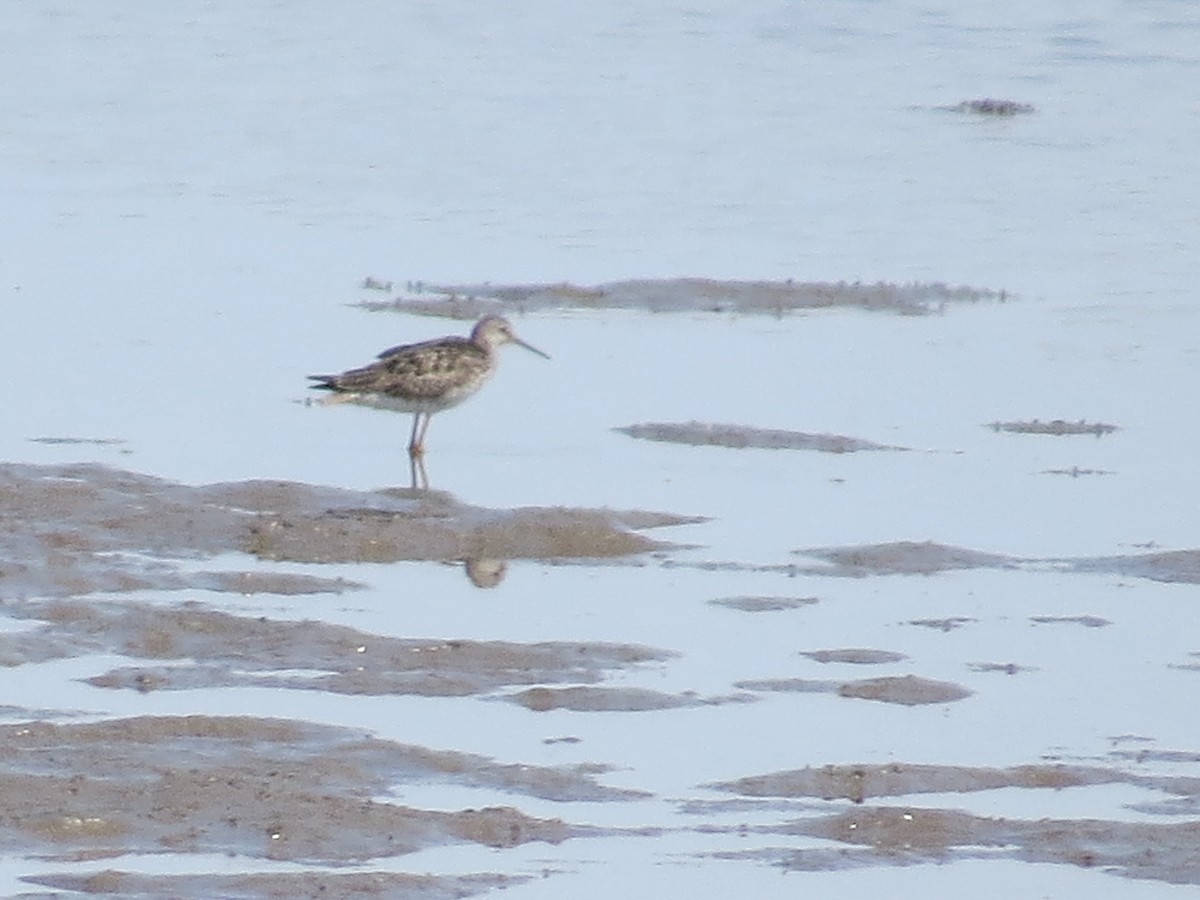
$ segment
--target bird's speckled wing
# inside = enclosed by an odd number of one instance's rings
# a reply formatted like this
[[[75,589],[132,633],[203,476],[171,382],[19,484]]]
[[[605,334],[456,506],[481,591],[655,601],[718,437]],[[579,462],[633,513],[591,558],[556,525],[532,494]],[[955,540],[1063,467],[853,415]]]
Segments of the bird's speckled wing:
[[[347,393],[376,393],[416,401],[434,401],[459,391],[471,391],[486,379],[491,367],[491,361],[486,351],[463,338],[448,338],[421,343],[394,347],[380,354],[377,361],[367,366],[323,378],[320,386]]]

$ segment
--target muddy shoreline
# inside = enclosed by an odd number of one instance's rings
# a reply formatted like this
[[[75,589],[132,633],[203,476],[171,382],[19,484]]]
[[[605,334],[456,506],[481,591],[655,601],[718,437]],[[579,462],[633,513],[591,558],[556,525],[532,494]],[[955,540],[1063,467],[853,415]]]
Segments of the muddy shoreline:
[[[972,793],[1007,788],[1056,791],[1102,784],[1127,784],[1162,795],[1157,816],[1185,816],[1200,804],[1200,779],[1127,772],[1118,753],[1098,765],[1033,764],[1003,770],[901,763],[886,766],[834,764],[695,786],[696,796],[667,801],[645,788],[606,784],[619,759],[550,767],[382,739],[365,732],[283,719],[209,715],[143,716],[76,723],[68,711],[8,708],[13,724],[1,725],[0,846],[9,854],[96,867],[89,873],[31,875],[29,883],[59,890],[110,895],[462,897],[518,884],[529,875],[500,871],[439,876],[391,871],[337,872],[345,864],[403,857],[429,847],[468,843],[497,850],[606,835],[572,804],[618,804],[657,798],[700,820],[682,830],[761,836],[767,846],[719,855],[804,871],[977,858],[1002,845],[1012,858],[1056,862],[1175,883],[1200,884],[1195,825],[1188,820],[1139,825],[1099,820],[1016,820],[927,807],[871,807],[870,798]],[[649,553],[665,568],[673,563],[671,546],[643,531],[698,521],[671,513],[585,509],[481,510],[444,494],[396,489],[361,492],[294,483],[258,481],[190,486],[106,467],[3,465],[0,480],[5,500],[0,538],[0,611],[17,627],[0,634],[0,664],[12,668],[100,654],[130,660],[85,679],[95,689],[141,693],[255,687],[346,695],[427,697],[460,702],[505,701],[536,715],[636,715],[765,702],[779,694],[806,693],[913,708],[972,703],[972,689],[912,672],[857,678],[778,677],[735,681],[726,693],[660,690],[619,683],[630,672],[672,665],[675,649],[628,643],[567,641],[515,642],[385,636],[327,622],[237,614],[190,599],[186,591],[338,595],[359,585],[320,574],[322,563],[422,559],[458,561],[475,584],[503,577],[503,559],[632,561]],[[1073,560],[1028,560],[925,541],[796,550],[816,563],[792,565],[815,574],[857,578],[1053,566],[1061,571],[1118,573],[1158,581],[1197,582],[1195,550]],[[310,867],[307,873],[157,876],[121,871],[122,855],[232,853],[247,861],[292,861]],[[406,784],[467,786],[499,793],[510,801],[480,808],[427,809],[397,801]],[[836,647],[796,652],[816,666],[908,666],[907,655],[876,647]],[[819,596],[716,597],[708,604],[745,615],[791,615],[821,604]],[[786,822],[735,829],[718,819],[739,804],[783,804]],[[203,571],[204,560],[232,552],[280,565],[264,571]],[[820,837],[843,845],[835,850],[777,849],[788,836]],[[1097,617],[1042,616],[1034,624],[1108,624]],[[562,804],[563,816],[526,813],[522,804]],[[151,601],[136,592],[180,593],[178,602]],[[737,795],[734,801],[701,801],[705,792]],[[651,840],[664,829],[620,830]],[[1022,667],[992,664],[1011,676]]]
[[[341,592],[358,586],[346,580],[305,573],[191,572],[171,564],[170,560],[195,560],[233,551],[274,562],[313,563],[444,560],[478,564],[487,560],[530,559],[588,559],[626,556],[668,546],[641,533],[647,529],[699,521],[695,518],[655,512],[557,508],[490,510],[463,504],[446,493],[405,489],[362,491],[278,481],[253,481],[192,486],[96,464],[44,466],[0,463],[0,493],[4,498],[0,534],[0,597],[59,596],[152,589],[175,590],[190,588],[231,592],[308,593]]]

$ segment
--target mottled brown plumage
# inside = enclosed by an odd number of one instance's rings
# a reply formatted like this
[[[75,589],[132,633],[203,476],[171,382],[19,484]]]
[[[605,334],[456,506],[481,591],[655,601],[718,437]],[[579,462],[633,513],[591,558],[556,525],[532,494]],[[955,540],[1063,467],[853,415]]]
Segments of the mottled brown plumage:
[[[486,316],[475,325],[469,338],[453,336],[391,348],[382,352],[374,363],[335,375],[312,375],[313,388],[332,391],[346,399],[415,414],[409,446],[410,456],[420,456],[424,450],[424,438],[432,414],[459,404],[478,390],[494,372],[497,362],[496,350],[505,343],[514,343],[547,358],[546,354],[518,338],[508,321],[498,316]]]

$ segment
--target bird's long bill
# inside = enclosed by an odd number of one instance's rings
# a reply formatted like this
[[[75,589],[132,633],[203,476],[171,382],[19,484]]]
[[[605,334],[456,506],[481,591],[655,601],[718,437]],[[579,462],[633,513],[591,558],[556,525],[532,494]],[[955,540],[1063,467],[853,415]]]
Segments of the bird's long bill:
[[[511,342],[516,344],[548,360],[552,358],[548,354],[522,340],[514,335],[510,338]]]

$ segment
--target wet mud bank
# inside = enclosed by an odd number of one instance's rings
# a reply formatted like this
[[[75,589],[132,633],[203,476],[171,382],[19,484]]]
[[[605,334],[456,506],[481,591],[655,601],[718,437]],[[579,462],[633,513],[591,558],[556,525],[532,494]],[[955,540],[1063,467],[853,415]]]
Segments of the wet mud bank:
[[[846,845],[836,849],[769,849],[713,855],[767,861],[789,871],[829,871],[868,867],[950,863],[963,860],[1005,858],[1024,862],[1064,864],[1128,877],[1191,885],[1200,884],[1200,869],[1196,848],[1200,840],[1200,823],[1134,823],[1115,821],[1052,819],[1025,820],[983,817],[956,810],[892,806],[859,808],[818,819],[798,821],[772,833],[834,841]]]
[[[864,439],[825,433],[818,434],[776,429],[766,429],[736,425],[706,423],[693,421],[685,423],[642,423],[615,428],[616,431],[638,439],[695,446],[716,446],[732,448],[782,449],[807,450],[838,454],[882,450],[903,451],[911,448],[880,444]]]
[[[1186,584],[1200,583],[1200,552],[1186,550],[1074,559],[1027,559],[925,540],[795,550],[805,561],[766,565],[696,561],[643,532],[698,520],[655,512],[552,508],[492,510],[464,505],[445,493],[396,489],[363,492],[271,481],[189,486],[100,466],[0,466],[5,501],[0,539],[0,612],[12,627],[0,633],[0,665],[10,668],[105,656],[82,681],[107,697],[191,691],[222,699],[243,688],[312,692],[305,697],[419,697],[422,704],[452,703],[454,712],[509,710],[523,722],[557,723],[526,747],[580,741],[584,755],[558,765],[385,739],[361,731],[292,720],[217,714],[135,716],[88,722],[63,709],[6,708],[12,724],[0,725],[0,850],[30,860],[30,884],[80,893],[193,897],[361,896],[462,897],[556,875],[559,856],[537,873],[487,852],[615,835],[647,841],[729,835],[738,844],[694,853],[800,870],[834,870],[995,857],[1060,863],[1169,882],[1200,884],[1196,816],[1200,779],[1129,769],[1156,761],[1154,748],[1094,765],[1035,764],[996,768],[911,763],[814,765],[708,783],[701,776],[668,793],[642,775],[621,750],[590,755],[587,733],[597,718],[622,726],[760,710],[786,717],[807,701],[917,718],[941,708],[951,715],[987,704],[988,685],[977,677],[962,685],[917,674],[930,658],[898,636],[906,652],[851,643],[812,646],[800,629],[782,666],[691,691],[687,682],[660,689],[635,682],[681,661],[674,630],[645,644],[615,640],[471,640],[437,630],[435,638],[384,634],[309,617],[294,619],[153,593],[187,590],[288,595],[353,591],[357,583],[324,575],[321,564],[424,559],[459,562],[472,583],[487,586],[504,577],[504,558],[635,561],[622,572],[671,567],[858,578],[990,570],[1118,574]],[[985,792],[1093,790],[1108,784],[1136,789],[1150,798],[1137,809],[1154,821],[1126,823],[1121,815],[989,817],[951,807]],[[697,593],[687,613],[736,619],[730,640],[744,640],[761,621],[796,619],[839,602],[828,582],[821,593]],[[129,871],[147,854],[237,857],[245,871],[174,875]],[[481,851],[472,865],[445,875],[395,871],[423,849],[456,846]],[[484,793],[486,802],[421,803],[404,795],[442,786]],[[242,571],[202,571],[208,558],[231,552],[275,564]],[[1102,628],[1100,616],[1029,615],[1044,629]],[[638,809],[627,828],[598,826],[588,804]],[[960,617],[909,620],[947,632],[977,620]],[[972,673],[1026,671],[1014,663],[971,666]],[[890,666],[875,677],[854,677],[839,667]],[[39,860],[75,865],[70,874],[39,872]],[[651,828],[641,816],[655,806],[672,810]],[[907,798],[910,806],[871,805],[873,798]],[[276,874],[278,862],[301,868]]]
[[[1148,775],[1095,766],[1051,764],[1034,764],[1004,768],[906,764],[872,765],[865,764],[815,767],[770,773],[712,785],[717,789],[750,797],[818,798],[825,800],[845,799],[860,803],[872,797],[896,797],[927,793],[951,793],[966,794],[1014,787],[1030,789],[1060,789],[1102,784],[1126,783],[1181,797],[1200,798],[1200,778]]]
[[[525,312],[549,309],[626,309],[659,312],[703,312],[781,315],[785,313],[832,308],[851,308],[905,315],[927,315],[944,311],[949,305],[985,301],[1006,301],[1008,292],[939,283],[756,281],[740,281],[697,278],[634,279],[587,286],[568,283],[546,284],[431,284],[411,282],[389,299],[365,299],[356,304],[371,311],[395,311],[454,318],[474,318],[491,313]],[[368,277],[359,285],[366,290],[393,292],[394,282]]]
[[[191,588],[235,592],[306,593],[339,592],[356,586],[350,581],[306,573],[234,572],[185,572],[169,560],[193,560],[233,551],[271,561],[308,563],[452,560],[480,566],[484,560],[608,558],[635,554],[666,546],[642,533],[645,529],[698,521],[693,518],[651,512],[558,508],[492,510],[467,505],[444,493],[393,488],[363,492],[290,482],[258,481],[191,486],[100,465],[42,466],[0,464],[0,597],[67,596],[98,592]]]
[[[883,677],[845,681],[795,678],[767,679],[735,682],[735,687],[751,692],[773,692],[830,693],[847,698],[863,699],[908,706],[951,703],[970,697],[974,692],[957,684],[911,675]]]
[[[1024,558],[957,547],[930,541],[898,541],[878,544],[796,550],[798,555],[821,560],[823,565],[797,567],[803,573],[845,577],[865,577],[881,575],[932,575],[943,572],[976,569],[1053,569],[1057,571],[1129,576],[1169,583],[1192,584],[1200,583],[1200,548],[1110,556],[1062,558]]]
[[[456,876],[440,876],[382,872],[356,873],[274,873],[267,875],[145,875],[108,869],[91,875],[54,874],[27,878],[29,883],[55,889],[93,895],[128,897],[219,898],[226,900],[320,900],[327,898],[385,897],[400,900],[456,900],[490,891],[512,887],[528,881],[528,877],[487,874]]]
[[[1191,820],[1144,822],[1051,818],[1032,820],[982,816],[959,810],[911,806],[869,806],[865,802],[873,797],[902,797],[917,794],[950,793],[963,795],[1006,788],[1059,791],[1108,784],[1130,784],[1171,797],[1158,812],[1168,816],[1179,806],[1192,809],[1200,798],[1200,778],[1135,774],[1112,768],[1039,764],[1006,768],[894,764],[890,765],[829,766],[774,773],[711,786],[717,789],[755,798],[811,798],[826,801],[850,801],[854,807],[753,829],[755,834],[815,838],[837,842],[841,847],[782,849],[777,847],[733,853],[729,857],[763,860],[793,871],[825,871],[865,867],[943,863],[959,860],[1004,857],[1029,862],[1066,864],[1125,876],[1183,884],[1200,884],[1200,823]]]
[[[532,817],[508,805],[453,811],[421,809],[385,799],[413,780],[489,785],[503,791],[561,798],[620,799],[622,793],[600,788],[589,772],[501,765],[485,758],[396,744],[353,731],[293,721],[195,715],[182,717],[142,717],[85,724],[30,723],[0,726],[0,757],[4,763],[0,843],[7,852],[22,852],[55,861],[94,861],[145,853],[229,853],[249,860],[284,861],[327,866],[406,855],[427,847],[460,842],[502,849],[530,842],[558,843],[588,831],[554,818]],[[94,893],[212,896],[311,896],[357,896],[369,886],[387,896],[462,896],[521,880],[499,875],[437,878],[380,873],[290,875],[279,881],[265,875],[165,877],[135,876],[105,871],[84,876],[38,878],[37,883]]]
[[[0,632],[0,665],[11,668],[98,655],[124,656],[131,662],[85,679],[94,688],[141,692],[270,687],[338,694],[441,697],[502,697],[514,690],[565,684],[578,688],[604,680],[617,670],[664,662],[672,653],[640,645],[599,642],[519,642],[391,637],[317,620],[294,621],[228,611],[193,601],[165,605],[159,598],[110,599],[111,593],[193,590],[246,593],[335,593],[355,588],[357,583],[303,571],[194,571],[206,558],[233,551],[266,560],[300,564],[411,559],[460,560],[474,583],[503,578],[503,558],[606,558],[666,546],[641,535],[640,529],[690,520],[656,513],[561,509],[490,510],[467,506],[444,494],[398,490],[359,492],[302,484],[264,481],[190,486],[107,467],[0,465],[0,614],[18,626]],[[525,813],[513,805],[426,809],[390,801],[407,785],[441,783],[557,803],[616,802],[646,796],[645,791],[603,785],[604,763],[539,766],[373,738],[369,734],[297,721],[212,715],[150,716],[74,724],[71,711],[6,707],[19,724],[0,725],[1,848],[8,854],[84,864],[146,854],[231,854],[245,861],[242,875],[155,876],[105,868],[90,873],[30,875],[29,882],[84,893],[194,897],[356,896],[459,897],[520,883],[526,876],[486,872],[437,876],[380,871],[338,872],[330,867],[409,855],[424,848],[458,843],[497,849],[601,833],[593,827]],[[310,872],[257,873],[253,860],[314,866]],[[625,709],[642,707],[642,697],[618,698]]]
[[[982,569],[1022,571],[1052,571],[1065,573],[1112,575],[1141,578],[1164,583],[1200,584],[1200,549],[1195,548],[1091,557],[1062,557],[1028,558],[952,546],[929,540],[920,541],[904,540],[883,543],[796,549],[792,554],[810,561],[782,563],[749,563],[737,560],[691,560],[664,556],[658,562],[665,568],[680,568],[716,572],[777,573],[788,577],[811,576],[850,578],[905,575],[933,576],[941,573]],[[776,611],[817,601],[792,602],[789,598],[752,598],[725,598],[708,602],[750,612]],[[974,619],[952,617],[913,622],[950,630]]]
[[[1085,420],[1069,421],[1058,419],[1043,422],[1037,419],[1030,420],[994,421],[986,426],[996,432],[1003,432],[1016,434],[1062,436],[1085,435],[1100,437],[1116,432],[1119,427],[1113,424],[1101,422],[1089,422]]]
[[[12,618],[42,623],[32,630],[0,635],[0,664],[12,666],[89,654],[114,654],[162,664],[120,667],[88,679],[96,687],[142,691],[229,687],[271,687],[360,695],[403,695],[453,697],[490,694],[508,687],[569,682],[574,685],[596,683],[615,670],[668,660],[671,652],[631,644],[571,642],[520,643],[455,639],[419,639],[388,637],[316,620],[291,621],[228,613],[193,602],[170,607],[134,601],[115,602],[82,600],[4,601],[0,611]]]

